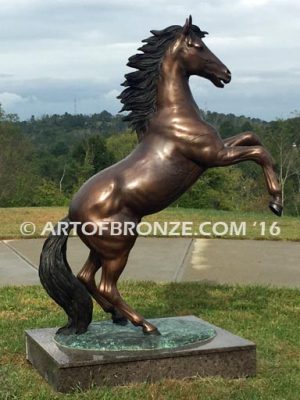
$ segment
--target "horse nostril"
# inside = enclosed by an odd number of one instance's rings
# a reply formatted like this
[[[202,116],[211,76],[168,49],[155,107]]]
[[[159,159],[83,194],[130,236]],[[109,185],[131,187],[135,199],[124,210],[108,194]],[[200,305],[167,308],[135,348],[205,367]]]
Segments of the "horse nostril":
[[[226,69],[225,74],[226,74],[226,78],[225,82],[228,83],[231,81],[231,73],[229,69]]]

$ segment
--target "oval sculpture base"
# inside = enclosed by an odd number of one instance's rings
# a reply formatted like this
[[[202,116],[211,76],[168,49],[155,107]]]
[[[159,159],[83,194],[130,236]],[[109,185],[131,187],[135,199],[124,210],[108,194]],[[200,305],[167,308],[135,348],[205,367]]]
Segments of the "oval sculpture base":
[[[141,327],[136,327],[129,323],[125,326],[120,326],[109,321],[95,322],[90,325],[87,332],[80,335],[72,334],[70,335],[56,334],[54,338],[55,343],[61,348],[67,350],[102,352],[124,352],[166,350],[174,349],[204,343],[212,339],[216,336],[216,331],[210,326],[203,323],[198,320],[188,320],[180,317],[172,318],[153,319],[149,321],[157,327],[162,335],[147,335],[143,334]]]

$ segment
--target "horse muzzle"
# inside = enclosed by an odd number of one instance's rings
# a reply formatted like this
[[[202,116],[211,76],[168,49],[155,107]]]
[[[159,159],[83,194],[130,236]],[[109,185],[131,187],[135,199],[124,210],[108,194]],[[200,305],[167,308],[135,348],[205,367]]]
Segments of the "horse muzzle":
[[[209,78],[216,87],[222,88],[231,81],[231,72],[227,69],[223,70],[225,71],[220,72],[217,74],[212,74]]]

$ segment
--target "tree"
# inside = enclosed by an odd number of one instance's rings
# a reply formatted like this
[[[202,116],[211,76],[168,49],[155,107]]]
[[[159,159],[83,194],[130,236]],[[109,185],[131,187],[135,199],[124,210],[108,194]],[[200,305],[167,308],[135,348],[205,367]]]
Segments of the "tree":
[[[176,201],[174,205],[189,208],[203,208],[205,209],[210,208],[226,210],[233,210],[240,209],[242,206],[244,186],[249,183],[244,180],[241,172],[238,167],[232,166],[234,167],[211,169],[204,173],[202,177],[194,184],[190,190],[182,195],[181,198]]]
[[[266,131],[266,137],[272,148],[272,154],[277,162],[279,174],[279,180],[281,185],[283,204],[287,200],[288,183],[292,178],[298,182],[298,191],[299,193],[300,157],[299,149],[300,141],[300,118],[290,119],[285,121],[281,120],[276,121],[270,124]]]
[[[32,197],[31,206],[62,206],[68,204],[68,198],[60,191],[55,183],[49,180],[43,179],[37,187],[36,187]]]
[[[0,192],[0,207],[10,206],[29,205],[31,200],[34,189],[38,181],[30,158],[32,150],[32,146],[30,142],[20,131],[16,125],[16,116],[5,113],[0,105]]]
[[[136,146],[138,142],[137,139],[137,135],[133,132],[128,131],[124,133],[114,134],[107,138],[106,143],[108,151],[112,154],[116,162],[126,157]]]
[[[219,131],[222,138],[226,138],[234,135],[235,133],[235,128],[233,122],[230,120],[225,120],[225,121],[221,123]]]
[[[113,156],[107,148],[105,140],[101,136],[97,135],[94,135],[89,137],[85,137],[81,142],[76,145],[72,153],[72,156],[76,163],[78,168],[76,172],[77,177],[76,188],[80,187],[84,182],[94,174],[107,167],[112,164],[114,160]]]

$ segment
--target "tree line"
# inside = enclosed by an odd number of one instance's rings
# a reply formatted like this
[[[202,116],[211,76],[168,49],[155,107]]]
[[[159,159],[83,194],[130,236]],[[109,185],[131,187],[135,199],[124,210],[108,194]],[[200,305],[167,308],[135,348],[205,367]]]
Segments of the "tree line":
[[[91,115],[73,115],[66,113],[62,115],[46,115],[40,118],[33,117],[26,121],[20,121],[16,115],[6,113],[0,106],[0,207],[41,206],[54,206],[67,205],[75,192],[90,176],[123,158],[133,150],[137,143],[136,136],[122,120],[120,115],[113,115],[106,111]],[[286,213],[299,216],[300,205],[300,117],[296,116],[288,119],[269,122],[245,117],[206,111],[202,115],[206,121],[215,126],[223,138],[247,131],[253,131],[257,133],[276,161],[276,169],[282,186]],[[217,168],[207,171],[192,188],[172,205],[191,208],[211,208],[227,210],[257,211],[266,209],[268,197],[261,168],[252,162],[247,162],[227,168]]]

